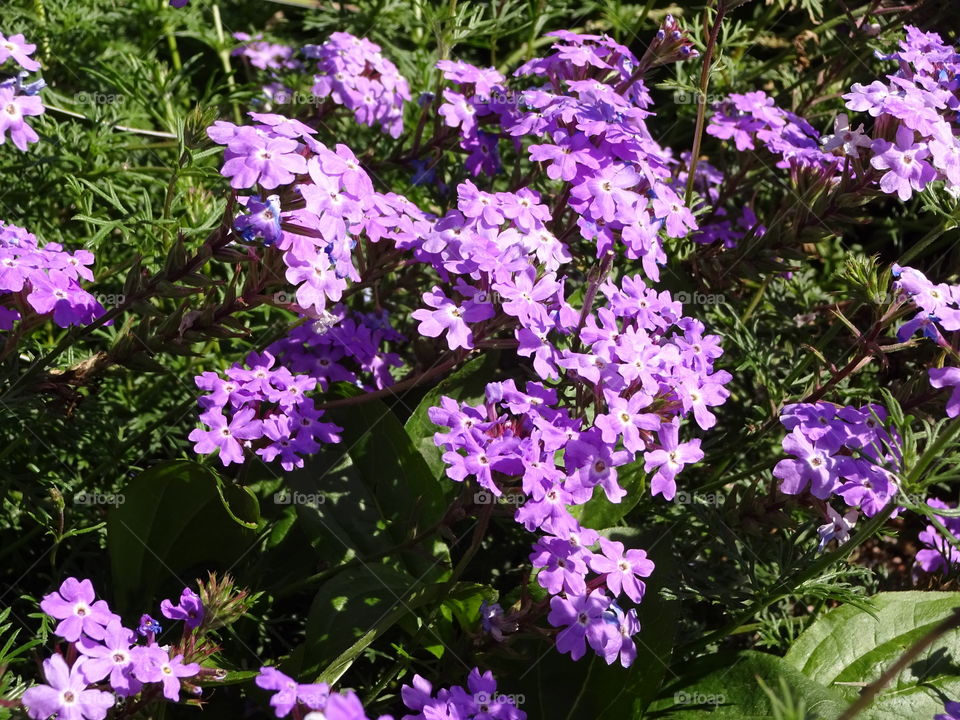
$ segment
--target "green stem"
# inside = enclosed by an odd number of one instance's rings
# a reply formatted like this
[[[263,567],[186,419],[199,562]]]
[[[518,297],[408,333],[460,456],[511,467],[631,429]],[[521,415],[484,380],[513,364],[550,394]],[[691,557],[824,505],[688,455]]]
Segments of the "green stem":
[[[741,323],[746,323],[758,306],[761,301],[763,296],[771,281],[773,276],[767,275],[764,279],[741,318]]]
[[[878,694],[912,662],[939,639],[948,633],[960,627],[960,606],[953,610],[951,615],[942,621],[907,650],[875,681],[866,687],[855,702],[847,708],[837,720],[851,720],[858,715],[870,705]]]
[[[903,265],[908,263],[946,232],[956,226],[947,226],[940,224],[927,233],[924,237],[903,254],[897,263]]]
[[[696,124],[685,195],[685,203],[689,206],[692,198],[695,180],[695,173],[701,146],[705,123],[706,101],[709,86],[710,68],[721,25],[726,11],[722,4],[716,10],[716,16],[712,25],[703,57],[700,81]]]
[[[234,72],[230,58],[230,53],[226,46],[226,42],[218,3],[213,3],[212,8],[215,29],[218,41],[218,55],[226,75],[228,88],[230,93],[231,101],[230,99],[235,124],[239,125],[243,122],[239,104],[234,97],[236,89],[236,82]]]

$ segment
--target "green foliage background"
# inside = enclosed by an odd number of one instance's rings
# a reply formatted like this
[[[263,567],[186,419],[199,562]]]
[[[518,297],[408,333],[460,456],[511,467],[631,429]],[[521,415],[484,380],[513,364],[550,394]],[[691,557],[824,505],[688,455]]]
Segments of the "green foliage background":
[[[374,709],[397,710],[399,684],[418,672],[439,685],[463,682],[465,660],[500,672],[504,691],[525,693],[528,717],[706,717],[708,709],[670,708],[678,688],[748,698],[752,717],[823,717],[852,698],[829,682],[872,679],[870,668],[838,667],[836,676],[804,674],[799,652],[829,623],[870,617],[869,596],[911,585],[890,557],[911,552],[893,537],[872,542],[883,552],[820,562],[811,515],[775,493],[770,471],[780,455],[779,408],[815,392],[860,349],[856,339],[882,316],[890,262],[910,262],[940,281],[958,282],[957,202],[931,189],[906,205],[882,196],[863,206],[803,212],[814,201],[762,156],[735,153],[706,137],[704,154],[726,173],[743,173],[741,187],[769,229],[762,240],[722,256],[680,242],[671,247],[664,287],[719,299],[695,309],[710,331],[722,335],[732,394],[704,443],[708,458],[682,476],[690,503],[670,505],[650,496],[641,470],[629,477],[630,507],[595,502],[585,508],[592,521],[648,548],[659,570],[644,608],[641,658],[630,671],[560,657],[533,634],[505,653],[481,637],[476,619],[481,600],[519,601],[531,538],[504,513],[480,519],[448,514],[461,489],[443,477],[425,410],[441,393],[476,399],[489,379],[524,374],[509,358],[476,361],[437,388],[422,387],[333,416],[346,430],[344,446],[324,449],[306,468],[285,478],[262,465],[226,470],[195,458],[186,439],[196,417],[194,374],[223,368],[284,333],[294,318],[265,304],[238,315],[240,322],[184,341],[174,332],[187,311],[213,307],[238,291],[239,265],[211,263],[205,276],[139,302],[110,325],[86,333],[43,326],[0,366],[0,581],[4,623],[45,640],[35,601],[68,574],[90,578],[131,619],[210,569],[228,571],[262,597],[249,615],[224,632],[218,661],[239,672],[275,659],[304,681],[317,676],[357,688]],[[678,16],[703,48],[706,7],[700,4],[503,0],[498,2],[197,0],[180,12],[160,0],[16,0],[0,7],[0,31],[27,34],[44,66],[46,114],[32,123],[42,139],[26,153],[0,146],[0,219],[28,228],[43,240],[96,253],[96,294],[130,296],[150,273],[196,250],[220,224],[229,191],[204,130],[217,117],[235,118],[259,96],[259,78],[228,53],[241,30],[300,47],[340,29],[372,39],[410,81],[414,94],[438,89],[437,59],[452,57],[509,70],[550,45],[545,32],[562,29],[611,34],[639,54],[668,11]],[[840,94],[889,71],[873,54],[898,42],[904,21],[936,29],[956,21],[946,3],[920,2],[905,12],[876,15],[877,33],[858,32],[857,24],[875,3],[772,0],[744,4],[723,25],[709,99],[761,88],[824,131],[842,106]],[[920,461],[942,433],[942,401],[931,397],[921,370],[936,351],[922,346],[879,357],[829,390],[834,402],[887,401]],[[413,187],[409,168],[389,161],[403,145],[340,114],[324,121],[321,140],[346,143],[371,163],[377,183],[436,210],[450,203],[437,186]],[[680,152],[692,144],[699,63],[660,69],[651,79],[658,116],[648,121],[656,138]],[[957,499],[958,447],[950,440],[905,490]],[[123,361],[77,387],[55,382],[105,349],[126,348]],[[928,681],[955,698],[956,641],[944,651],[952,661],[903,680],[905,687]],[[315,509],[278,504],[271,498],[283,486],[334,498]],[[244,707],[246,688],[219,690],[206,713],[232,717]],[[400,327],[417,333],[402,311],[418,304],[417,287],[393,287]],[[121,493],[127,501],[115,511],[74,501],[81,492]],[[461,158],[450,151],[439,159],[438,176],[451,187],[464,178]],[[909,516],[888,531],[912,537],[923,524]],[[15,672],[30,678],[29,649],[12,660]],[[900,602],[879,594],[881,616]],[[796,261],[791,279],[782,276],[781,260]],[[407,128],[417,121],[416,102],[408,106]],[[739,668],[729,674],[708,667],[715,662]],[[51,392],[37,392],[37,382],[53,378]],[[575,260],[585,274],[593,259]]]

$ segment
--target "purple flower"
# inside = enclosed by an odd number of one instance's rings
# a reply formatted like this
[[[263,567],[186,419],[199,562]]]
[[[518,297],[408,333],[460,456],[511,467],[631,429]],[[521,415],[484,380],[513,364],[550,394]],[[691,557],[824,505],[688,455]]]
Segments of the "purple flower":
[[[915,143],[914,132],[902,124],[897,131],[895,144],[878,138],[874,141],[872,147],[875,154],[871,159],[872,166],[879,170],[887,170],[880,181],[880,187],[885,193],[897,194],[901,201],[909,200],[913,192],[921,190],[936,177],[936,170],[923,159],[930,155],[930,149],[923,143]]]
[[[483,600],[479,609],[481,625],[484,631],[490,634],[496,642],[503,642],[505,634],[516,632],[518,628],[518,623],[505,617],[503,609],[498,603],[489,603],[485,600]]]
[[[0,87],[0,146],[5,142],[5,134],[9,131],[11,140],[20,151],[27,151],[27,145],[38,141],[39,137],[31,127],[26,124],[25,117],[43,114],[44,108],[39,96],[17,95],[12,87]]]
[[[609,540],[601,536],[599,541],[602,554],[592,554],[589,561],[592,571],[606,575],[606,585],[616,598],[622,590],[633,602],[641,603],[645,590],[645,584],[637,578],[650,576],[654,569],[654,563],[648,559],[645,550],[631,549],[625,552],[623,543]]]
[[[841,545],[849,539],[850,531],[854,526],[858,517],[858,512],[855,508],[841,516],[831,505],[827,505],[827,523],[818,528],[818,535],[820,539],[818,550],[822,552],[830,541],[835,540]]]
[[[497,683],[491,671],[481,673],[477,667],[469,672],[466,688],[458,686],[439,689],[434,697],[431,683],[419,675],[413,676],[412,685],[402,685],[401,696],[405,705],[417,715],[404,715],[403,720],[511,720],[525,720],[526,714],[516,708],[512,697],[497,692]],[[330,715],[329,710],[324,713],[329,720],[361,720],[366,716],[358,715]],[[335,696],[331,696],[331,706],[333,700]]]
[[[194,451],[203,454],[219,450],[219,457],[225,466],[231,463],[243,463],[244,454],[239,440],[250,440],[260,437],[262,433],[262,422],[254,418],[255,411],[251,408],[240,409],[229,421],[219,408],[213,408],[200,415],[200,420],[209,426],[210,430],[194,429],[187,438],[195,443]]]
[[[537,582],[550,593],[555,595],[564,592],[574,595],[582,595],[586,593],[585,577],[587,573],[587,564],[583,556],[583,551],[566,540],[556,537],[547,536],[537,540],[533,547],[534,552],[529,557],[534,568],[542,568],[537,577]]]
[[[640,412],[651,405],[652,398],[641,393],[636,393],[628,400],[608,390],[605,394],[607,402],[607,413],[596,416],[595,424],[601,431],[601,436],[604,442],[613,445],[622,437],[625,448],[634,453],[646,450],[646,443],[641,436],[640,430],[653,431],[660,428],[661,420],[656,414]]]
[[[136,678],[145,683],[162,683],[162,689],[164,697],[175,702],[179,700],[181,685],[180,679],[196,676],[200,670],[200,665],[196,663],[183,664],[183,655],[179,654],[171,658],[166,650],[155,644],[147,646],[136,646],[131,650],[133,671]]]
[[[930,368],[928,371],[930,385],[936,388],[952,388],[951,396],[948,400],[946,407],[946,413],[948,417],[953,418],[960,415],[960,368],[950,367],[945,368]]]
[[[630,223],[634,221],[636,216],[636,206],[640,195],[630,190],[640,182],[640,177],[631,167],[620,164],[612,164],[572,189],[571,197],[581,201],[594,219],[600,219],[608,223],[615,221]]]
[[[27,43],[23,34],[16,34],[7,38],[0,32],[0,65],[12,58],[18,64],[26,70],[30,72],[34,72],[40,69],[40,63],[29,57],[36,50],[36,45]]]
[[[625,668],[630,666],[637,657],[636,644],[631,637],[640,631],[640,625],[636,610],[632,609],[625,613],[614,603],[612,603],[604,615],[605,619],[612,629],[608,631],[608,640],[603,652],[605,661],[610,664],[619,657],[621,666]]]
[[[492,317],[495,313],[491,303],[480,303],[470,300],[459,305],[448,298],[439,287],[435,286],[431,291],[423,294],[423,301],[435,310],[420,309],[413,312],[412,317],[420,322],[418,330],[421,334],[428,337],[438,337],[446,331],[449,349],[461,348],[468,349],[473,348],[473,335],[466,322],[475,323]]]
[[[255,679],[256,685],[262,689],[276,691],[271,698],[270,703],[277,717],[284,717],[290,713],[299,702],[312,709],[323,710],[328,701],[329,686],[324,683],[302,685],[273,667],[263,666]]]
[[[946,702],[944,708],[946,714],[939,714],[934,717],[934,720],[960,720],[960,702]]]
[[[77,642],[82,633],[95,640],[102,640],[105,635],[105,628],[114,620],[119,621],[120,617],[112,613],[104,600],[94,601],[95,595],[92,583],[89,579],[79,580],[70,576],[61,584],[59,591],[47,594],[40,603],[41,609],[48,615],[61,621],[55,629],[55,633],[70,642]]]
[[[33,685],[24,692],[22,700],[29,716],[35,720],[44,720],[54,715],[60,720],[102,720],[114,703],[114,698],[110,693],[88,688],[83,673],[85,663],[90,661],[80,658],[69,668],[61,655],[56,654],[43,662],[44,674],[48,684]]]
[[[159,634],[162,630],[162,628],[158,621],[157,621],[147,614],[141,615],[140,623],[137,629],[138,634],[147,638],[149,643],[153,641],[153,636]]]
[[[821,138],[823,149],[827,152],[831,152],[839,148],[845,156],[858,157],[860,148],[871,147],[872,140],[864,133],[864,127],[862,123],[856,128],[850,128],[848,117],[845,113],[839,113],[835,119],[832,135],[826,135]]]
[[[797,458],[782,460],[774,467],[773,475],[781,480],[780,491],[793,495],[803,492],[809,484],[813,495],[820,499],[827,499],[837,485],[845,459],[841,457],[835,457],[830,447],[824,447],[822,443],[811,442],[797,426],[782,440],[783,450]]]
[[[549,144],[531,145],[529,151],[532,160],[540,162],[551,161],[546,170],[547,174],[551,179],[569,182],[574,180],[583,168],[594,171],[598,170],[600,166],[597,156],[599,152],[586,136],[578,134],[567,140],[561,135],[553,137],[561,143],[556,145]]]
[[[676,494],[676,485],[675,478],[685,465],[700,461],[704,457],[699,438],[679,443],[679,422],[671,422],[662,425],[658,433],[660,448],[648,451],[644,456],[644,469],[647,473],[654,468],[658,468],[651,480],[651,495],[661,494],[667,500],[672,500]]]
[[[96,683],[109,675],[111,687],[121,696],[129,696],[138,693],[142,685],[133,675],[131,648],[136,635],[130,630],[122,626],[119,621],[112,621],[106,628],[102,644],[81,636],[77,644],[78,650],[88,658],[83,664],[82,673],[86,683]]]
[[[279,197],[275,195],[269,195],[264,203],[256,198],[250,198],[246,204],[247,214],[238,216],[234,222],[234,228],[246,242],[251,242],[257,238],[262,238],[264,246],[268,247],[276,243],[281,238],[281,218]]]
[[[250,188],[259,183],[263,188],[272,189],[291,183],[297,174],[307,174],[307,161],[298,151],[300,144],[294,139],[280,136],[266,137],[254,134],[247,136],[246,142],[241,145],[241,153],[226,160],[220,174],[231,179],[230,186],[236,189]]]
[[[953,566],[960,566],[960,550],[946,538],[939,531],[934,525],[929,525],[918,535],[918,539],[924,547],[916,555],[916,564],[927,573],[946,572]],[[946,526],[947,531],[952,534],[954,540],[958,540],[958,531],[954,528]]]
[[[579,660],[585,653],[587,642],[597,653],[603,653],[605,646],[610,638],[610,628],[603,615],[612,602],[599,590],[594,590],[588,595],[576,595],[565,598],[558,596],[551,597],[548,621],[555,627],[566,626],[556,637],[557,649],[562,653],[569,652],[573,660]]]
[[[184,620],[187,629],[191,630],[200,626],[205,616],[205,612],[199,595],[189,588],[184,588],[181,594],[179,605],[173,605],[169,599],[164,599],[160,605],[163,616],[169,619]]]

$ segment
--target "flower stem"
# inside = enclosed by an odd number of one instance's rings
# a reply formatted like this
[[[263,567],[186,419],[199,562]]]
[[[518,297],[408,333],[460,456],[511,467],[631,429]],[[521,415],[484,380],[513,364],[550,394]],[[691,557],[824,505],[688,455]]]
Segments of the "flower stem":
[[[700,152],[705,121],[706,101],[709,84],[710,68],[721,25],[725,15],[725,8],[722,3],[716,8],[716,16],[710,31],[704,53],[699,88],[699,98],[695,131],[687,180],[685,196],[685,203],[689,206],[693,193],[695,178],[695,172]]]

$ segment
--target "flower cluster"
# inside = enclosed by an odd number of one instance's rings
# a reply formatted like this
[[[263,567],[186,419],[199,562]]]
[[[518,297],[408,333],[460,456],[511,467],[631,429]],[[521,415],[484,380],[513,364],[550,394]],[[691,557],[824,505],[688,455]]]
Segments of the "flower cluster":
[[[570,626],[558,635],[558,647],[576,658],[583,656],[585,639],[609,664],[619,656],[622,664],[629,665],[637,653],[629,637],[640,628],[634,611],[624,612],[614,603],[620,593],[637,603],[643,598],[643,581],[654,568],[642,550],[629,550],[580,526],[567,507],[588,502],[598,486],[610,502],[620,503],[626,492],[618,482],[618,467],[628,466],[642,454],[653,492],[671,500],[676,492],[675,478],[682,468],[703,458],[699,440],[679,442],[681,417],[691,414],[703,430],[716,423],[709,408],[725,401],[728,372],[713,372],[713,360],[721,354],[717,336],[704,335],[701,322],[681,316],[681,304],[645,286],[640,277],[626,277],[621,288],[609,281],[598,288],[607,303],[593,314],[576,311],[552,290],[556,307],[550,310],[534,299],[531,287],[516,301],[524,311],[512,313],[520,322],[516,332],[520,353],[534,356],[534,367],[543,378],[566,379],[572,388],[591,388],[597,409],[591,426],[562,406],[559,391],[531,381],[521,391],[513,380],[488,384],[485,406],[475,407],[444,398],[430,413],[431,421],[449,430],[435,434],[435,443],[443,448],[448,477],[458,482],[471,478],[492,497],[519,491],[526,500],[514,517],[529,530],[544,532],[531,555],[541,585],[555,596],[551,601],[550,622]],[[557,347],[567,335],[586,346],[577,350]],[[599,542],[599,554],[588,549]],[[587,580],[590,569],[598,576]]]
[[[772,154],[780,157],[776,167],[786,169],[791,167],[814,168],[832,176],[840,164],[840,160],[833,155],[820,149],[820,136],[816,129],[800,116],[776,106],[773,99],[760,90],[743,94],[732,94],[717,105],[706,130],[708,134],[723,140],[732,140],[739,151],[755,151],[758,143]]]
[[[869,517],[875,515],[894,497],[898,490],[895,472],[900,467],[899,438],[885,427],[887,411],[879,405],[869,404],[862,407],[841,406],[828,402],[788,404],[781,412],[781,422],[789,432],[782,441],[784,451],[793,457],[779,461],[772,474],[780,480],[780,491],[794,496],[808,490],[816,499],[825,500],[836,494],[850,507],[857,508]]]
[[[266,351],[274,355],[280,363],[295,373],[315,378],[321,390],[327,390],[332,382],[345,382],[370,390],[382,389],[394,383],[390,368],[402,366],[403,362],[397,353],[382,351],[383,345],[388,342],[403,343],[407,339],[391,326],[386,311],[366,313],[348,311],[345,307],[337,305],[322,319],[308,321],[296,327],[286,336],[267,347]]]
[[[466,170],[475,176],[481,173],[492,175],[501,169],[498,144],[500,133],[479,129],[484,124],[497,125],[501,120],[501,116],[509,114],[511,98],[505,86],[506,81],[503,75],[493,68],[481,69],[463,61],[443,60],[437,63],[445,78],[458,86],[457,90],[444,88],[438,112],[447,127],[457,128],[460,136],[459,146],[469,153],[464,162]]]
[[[289,46],[263,40],[262,33],[252,36],[244,32],[233,32],[233,38],[241,42],[240,46],[234,49],[230,54],[235,57],[241,57],[253,67],[265,71],[297,70],[302,67],[301,63],[294,58],[295,50]]]
[[[208,371],[194,378],[197,386],[208,393],[198,398],[201,409],[200,419],[208,429],[198,428],[190,432],[189,439],[195,443],[194,451],[203,454],[219,450],[219,458],[224,465],[244,462],[246,448],[255,448],[255,453],[267,462],[277,459],[285,470],[303,466],[303,455],[315,453],[322,443],[339,443],[341,427],[320,420],[323,413],[307,395],[317,384],[317,379],[303,374],[295,374],[282,365],[275,366],[275,357],[268,352],[261,353],[251,352],[246,359],[247,369],[238,363],[225,372],[226,378],[215,372]]]
[[[893,291],[918,312],[898,329],[897,336],[902,343],[920,331],[926,337],[934,341],[949,352],[953,353],[951,343],[943,336],[943,332],[960,332],[960,285],[937,284],[932,282],[921,272],[913,268],[893,265]],[[936,388],[953,388],[946,406],[946,415],[952,418],[960,415],[960,368],[956,367],[929,368],[928,374],[931,385]]]
[[[960,142],[957,138],[957,111],[960,95],[956,77],[960,70],[960,56],[952,46],[946,45],[938,33],[927,33],[908,25],[898,51],[879,57],[898,63],[897,71],[886,76],[888,81],[876,80],[867,85],[856,82],[844,96],[848,110],[868,113],[873,119],[872,140],[864,135],[861,128],[852,132],[852,142],[845,140],[843,147],[846,154],[859,153],[861,147],[868,151],[870,165],[880,173],[879,186],[883,192],[897,195],[904,202],[936,180],[942,180],[952,194],[960,193]]]
[[[470,326],[495,316],[494,292],[501,298],[503,312],[526,323],[543,324],[558,305],[558,294],[563,287],[552,272],[570,260],[569,252],[544,225],[550,216],[548,208],[539,202],[539,196],[533,191],[522,189],[515,193],[486,193],[469,181],[459,185],[457,207],[438,220],[419,247],[419,255],[443,274],[460,276],[454,286],[459,298],[452,298],[438,285],[422,295],[429,308],[415,311],[412,316],[418,321],[421,335],[435,338],[444,335],[450,349],[474,347],[474,334]],[[538,266],[549,272],[537,281]]]
[[[399,137],[403,128],[403,104],[410,99],[409,87],[405,78],[400,75],[395,65],[381,54],[381,48],[366,38],[359,38],[345,32],[334,32],[324,44],[304,46],[303,52],[309,58],[316,60],[317,73],[314,77],[313,94],[319,98],[326,98],[353,111],[357,122],[369,126],[379,125],[394,138]]]
[[[522,91],[520,106],[500,119],[506,134],[513,138],[532,135],[541,141],[529,147],[530,158],[540,163],[549,178],[565,183],[560,193],[575,214],[577,227],[583,238],[596,244],[597,257],[604,257],[620,240],[626,248],[626,257],[641,260],[645,274],[655,281],[659,279],[659,266],[667,261],[659,231],[672,238],[684,237],[697,227],[693,215],[676,191],[669,152],[654,142],[644,120],[652,114],[650,94],[638,73],[642,66],[627,48],[604,36],[578,35],[564,31],[551,34],[561,40],[553,46],[555,53],[526,63],[514,74],[529,79],[547,78],[547,85]]]
[[[40,69],[40,63],[30,57],[36,49],[35,45],[27,42],[23,34],[16,34],[7,38],[0,32],[0,144],[5,143],[7,133],[14,144],[20,151],[26,151],[29,143],[37,142],[39,138],[35,131],[27,124],[26,117],[44,114],[44,107],[37,94],[45,87],[45,82],[41,79],[26,83],[27,75]]]
[[[919,535],[919,540],[924,547],[916,553],[916,565],[925,572],[932,573],[940,571],[945,572],[949,571],[952,566],[960,566],[960,550],[954,543],[960,542],[960,517],[933,515],[936,519],[946,530],[952,538],[945,537],[933,524],[928,524],[924,530]],[[955,510],[955,507],[935,498],[929,498],[926,505],[939,510]]]
[[[50,243],[40,246],[35,236],[22,228],[0,222],[0,303],[0,329],[9,330],[29,308],[38,316],[51,316],[59,327],[89,323],[104,313],[104,309],[94,296],[83,289],[79,283],[80,279],[92,281],[94,276],[88,266],[94,262],[94,255],[87,250],[65,251],[58,243]]]
[[[262,90],[269,103],[282,105],[292,101],[294,93],[285,83],[285,74],[301,71],[304,64],[295,57],[296,51],[293,47],[264,40],[262,34],[253,35],[243,32],[233,32],[233,38],[241,44],[232,50],[231,56],[240,57],[264,83]],[[255,100],[253,104],[262,105],[262,101]]]
[[[405,705],[416,714],[405,714],[401,720],[430,720],[443,718],[447,720],[525,720],[527,714],[516,707],[518,698],[498,693],[496,680],[490,670],[481,674],[477,667],[469,672],[466,688],[459,686],[438,689],[435,694],[431,683],[419,675],[415,675],[411,685],[404,685],[401,689],[401,696]]]
[[[248,242],[261,240],[266,247],[274,246],[283,253],[286,279],[296,285],[296,302],[300,310],[315,317],[324,310],[328,300],[338,302],[349,280],[360,280],[351,253],[356,241],[351,236],[364,228],[366,208],[376,202],[372,182],[350,149],[343,145],[330,150],[312,138],[315,131],[302,123],[279,115],[250,112],[255,125],[239,126],[220,120],[206,131],[214,141],[227,146],[222,173],[236,189],[259,187],[262,194],[239,199],[247,211],[235,219],[234,228],[239,237]],[[264,192],[288,185],[294,194],[290,209],[282,209],[279,196]]]
[[[219,671],[185,660],[185,653],[194,652],[197,645],[187,640],[203,624],[204,608],[198,595],[188,588],[183,591],[178,606],[164,599],[160,610],[166,618],[185,621],[182,646],[159,645],[154,638],[160,627],[147,615],[149,629],[140,631],[146,642],[137,644],[137,633],[123,626],[119,615],[112,612],[105,600],[97,600],[91,580],[66,579],[57,591],[45,595],[40,604],[42,612],[59,621],[53,632],[72,645],[66,658],[75,658],[71,664],[59,652],[43,662],[46,684],[33,685],[24,692],[22,702],[31,718],[43,720],[49,717],[101,720],[114,704],[114,696],[152,698],[161,695],[169,701],[178,702],[184,689],[192,696],[200,695],[200,686],[191,683],[191,678],[220,676]],[[205,658],[201,653],[192,659],[200,660]]]

